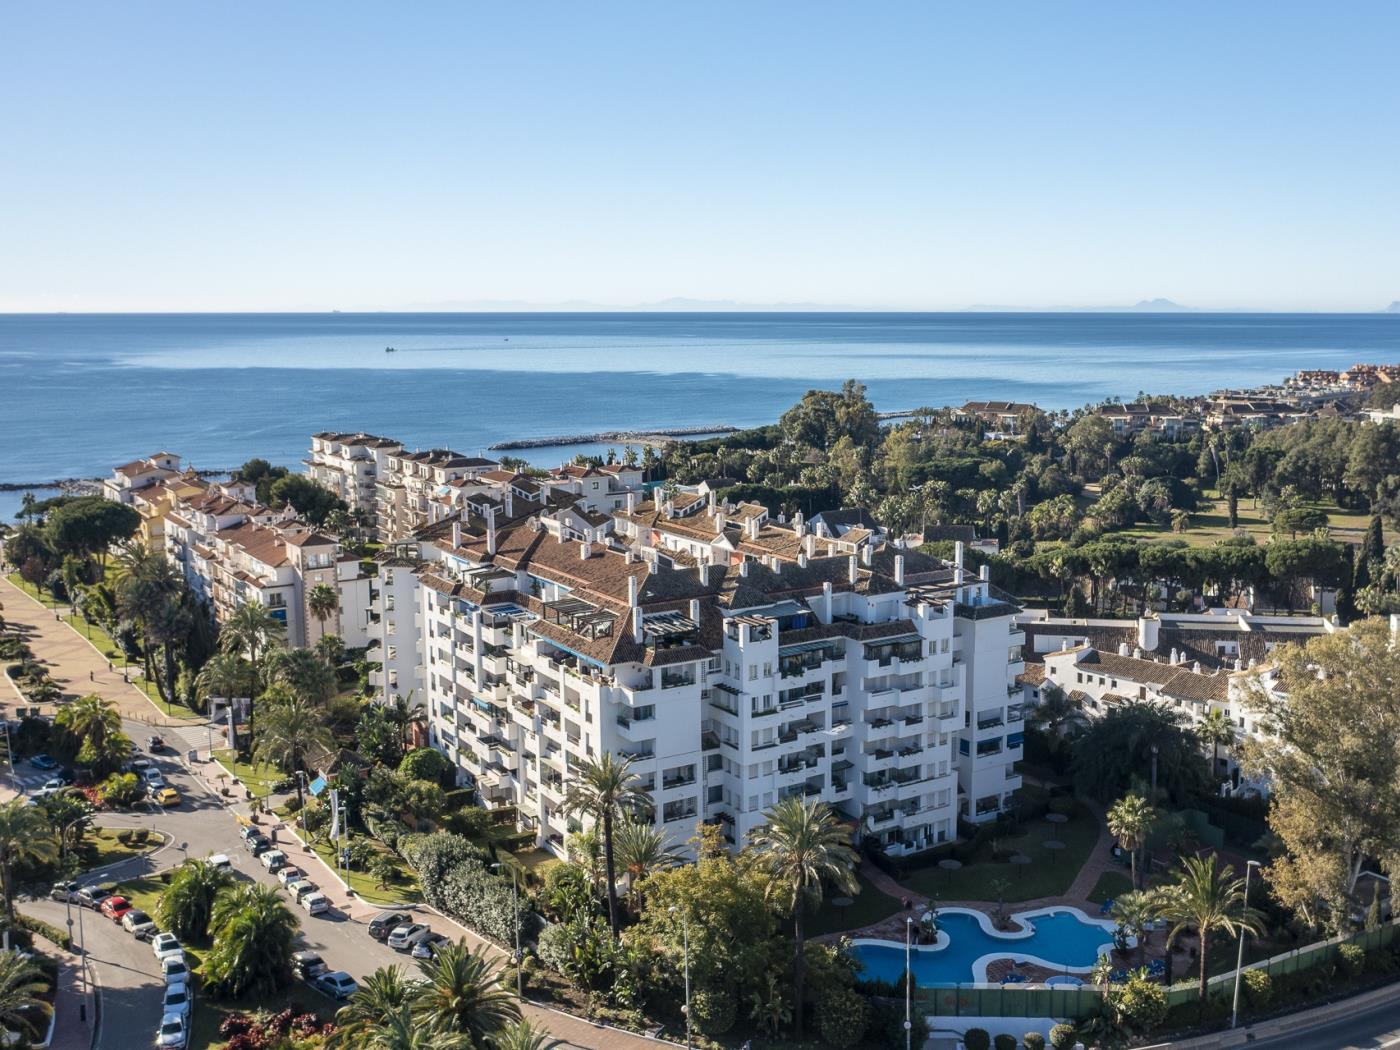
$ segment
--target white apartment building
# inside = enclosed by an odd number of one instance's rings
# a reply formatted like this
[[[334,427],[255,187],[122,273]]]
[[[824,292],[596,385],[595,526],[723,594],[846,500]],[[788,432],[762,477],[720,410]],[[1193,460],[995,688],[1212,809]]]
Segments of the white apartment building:
[[[351,508],[375,514],[377,503],[376,487],[381,476],[387,474],[390,457],[402,452],[402,444],[396,440],[364,433],[346,434],[334,432],[312,434],[309,455],[304,461],[310,478],[333,492]]]
[[[1010,692],[1020,668],[1016,609],[991,596],[987,581],[962,577],[961,567],[887,547],[854,555],[810,557],[797,536],[794,563],[768,555],[710,564],[574,538],[534,517],[497,530],[490,522],[454,522],[418,544],[416,568],[403,561],[381,568],[371,617],[382,630],[385,692],[418,688],[430,715],[430,737],[490,806],[508,807],[541,846],[561,852],[573,825],[560,811],[572,768],[605,752],[630,754],[655,803],[652,819],[681,848],[699,821],[717,823],[737,847],[780,797],[824,798],[894,854],[914,853],[955,837],[958,818],[992,820],[1019,784],[1012,765],[1020,757],[1019,698]]]
[[[123,464],[114,468],[111,477],[103,480],[103,494],[106,499],[125,504],[131,504],[135,492],[177,476],[182,472],[181,457],[170,452],[159,452],[148,457]]]
[[[608,464],[596,467],[566,464],[554,470],[542,483],[553,496],[573,496],[584,510],[596,513],[610,513],[624,508],[629,493],[640,494],[643,488],[643,470],[639,467],[620,464]]]
[[[432,504],[435,498],[447,493],[450,482],[473,478],[486,471],[498,469],[500,464],[490,460],[467,456],[445,449],[391,452],[386,455],[384,468],[376,482],[376,512],[378,533],[382,540],[394,542],[410,537],[415,530],[433,522]]]

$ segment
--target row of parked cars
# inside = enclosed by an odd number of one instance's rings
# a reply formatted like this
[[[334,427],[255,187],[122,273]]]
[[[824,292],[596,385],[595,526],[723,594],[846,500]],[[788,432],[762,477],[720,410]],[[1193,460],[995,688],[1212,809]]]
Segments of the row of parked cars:
[[[368,934],[375,939],[384,942],[394,950],[408,953],[417,959],[432,959],[440,946],[450,942],[450,938],[432,930],[428,924],[417,922],[408,914],[390,911],[382,913],[371,920],[368,926]]]
[[[82,886],[71,882],[55,885],[50,895],[52,899],[92,909],[116,923],[139,940],[150,942],[165,984],[162,1002],[161,1019],[154,1044],[161,1050],[182,1050],[187,1045],[193,998],[189,967],[181,944],[174,934],[160,931],[151,916],[136,907],[124,896],[114,893],[112,887]]]
[[[291,863],[284,851],[277,849],[271,840],[256,826],[245,826],[240,832],[245,849],[268,871],[277,877],[279,882],[297,904],[313,916],[328,912],[331,908],[331,902],[308,877],[303,871]]]

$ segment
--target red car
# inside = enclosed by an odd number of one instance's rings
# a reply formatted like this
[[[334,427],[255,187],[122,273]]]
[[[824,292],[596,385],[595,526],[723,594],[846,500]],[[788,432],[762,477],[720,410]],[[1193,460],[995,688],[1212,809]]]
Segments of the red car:
[[[125,914],[132,909],[132,905],[126,898],[119,896],[112,896],[103,901],[100,907],[101,913],[114,921],[120,921]]]

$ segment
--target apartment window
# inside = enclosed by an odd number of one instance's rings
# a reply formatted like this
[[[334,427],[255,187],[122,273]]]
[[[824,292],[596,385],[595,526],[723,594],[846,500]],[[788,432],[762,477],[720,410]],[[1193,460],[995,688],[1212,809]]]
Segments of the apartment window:
[[[765,662],[763,666],[763,676],[767,678],[772,676],[772,664]]]
[[[756,664],[749,667],[749,673],[748,677],[750,681],[756,681],[758,676],[758,667]]]
[[[663,820],[667,823],[695,817],[697,812],[696,798],[692,796],[687,798],[666,803],[663,808]]]
[[[662,787],[666,789],[689,785],[694,783],[696,778],[695,767],[692,763],[663,770],[662,781]]]

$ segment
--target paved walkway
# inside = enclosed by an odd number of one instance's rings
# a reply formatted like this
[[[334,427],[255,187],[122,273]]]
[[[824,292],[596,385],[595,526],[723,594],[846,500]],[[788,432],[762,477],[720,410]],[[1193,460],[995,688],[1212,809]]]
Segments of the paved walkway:
[[[95,693],[116,704],[123,718],[155,726],[190,726],[192,721],[170,717],[137,687],[125,680],[120,665],[109,669],[109,661],[82,634],[55,616],[53,612],[0,574],[0,604],[9,630],[16,630],[32,648],[36,658],[46,667],[66,699]],[[17,703],[13,690],[7,689],[0,696],[7,711]],[[43,705],[51,713],[53,705]]]
[[[89,1050],[92,1039],[93,1008],[90,1001],[87,1006],[86,1017],[80,1017],[81,982],[79,974],[81,960],[78,956],[50,946],[45,943],[45,951],[57,957],[59,964],[58,986],[55,1011],[56,1017],[51,1050]]]

